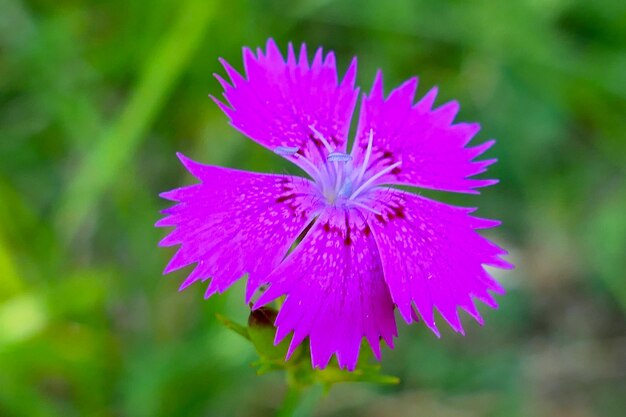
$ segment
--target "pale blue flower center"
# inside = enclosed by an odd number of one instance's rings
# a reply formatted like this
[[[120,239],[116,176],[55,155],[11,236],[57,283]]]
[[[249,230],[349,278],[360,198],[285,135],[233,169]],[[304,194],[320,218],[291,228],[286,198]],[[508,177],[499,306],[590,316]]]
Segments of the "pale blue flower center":
[[[323,143],[326,151],[325,161],[321,163],[307,158],[298,152],[298,147],[280,146],[274,149],[275,153],[292,159],[308,173],[315,181],[318,186],[318,190],[328,205],[349,207],[356,206],[376,213],[377,211],[371,207],[370,201],[367,197],[367,192],[376,186],[380,184],[379,180],[401,165],[401,161],[376,169],[370,165],[374,135],[373,129],[369,132],[367,145],[363,157],[356,163],[353,157],[358,145],[354,144],[351,154],[336,151],[322,134],[313,126],[309,126],[316,138]]]

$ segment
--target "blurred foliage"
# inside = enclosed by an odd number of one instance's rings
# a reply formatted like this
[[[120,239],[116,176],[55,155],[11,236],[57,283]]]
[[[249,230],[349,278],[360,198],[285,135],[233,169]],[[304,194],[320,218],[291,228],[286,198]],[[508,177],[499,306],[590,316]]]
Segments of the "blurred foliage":
[[[456,97],[463,104],[460,119],[481,121],[480,139],[498,138],[498,145],[489,153],[500,161],[491,171],[502,183],[479,196],[436,195],[446,201],[480,208],[480,214],[505,220],[490,236],[510,249],[518,270],[497,275],[508,289],[498,312],[484,311],[487,323],[483,329],[466,319],[466,338],[448,332],[438,341],[422,325],[402,326],[396,350],[383,353],[382,372],[400,376],[401,384],[387,387],[356,384],[336,386],[313,407],[317,416],[621,416],[626,406],[626,320],[626,19],[626,1],[526,0],[511,2],[492,0],[337,0],[235,0],[220,2],[193,0],[28,1],[0,0],[0,416],[266,416],[274,413],[286,389],[277,374],[258,376],[250,365],[256,355],[247,341],[218,324],[216,311],[242,322],[248,317],[240,283],[226,294],[204,302],[200,286],[176,292],[185,271],[163,278],[160,272],[172,252],[155,248],[164,231],[152,228],[165,204],[156,194],[190,181],[174,156],[179,150],[202,162],[261,171],[294,170],[232,129],[206,94],[219,94],[220,86],[211,76],[221,55],[241,69],[241,46],[260,46],[272,35],[283,48],[288,40],[336,50],[342,70],[353,55],[359,56],[361,86],[367,90],[378,66],[384,70],[388,88],[417,73],[423,93],[434,84],[440,85],[440,103]]]

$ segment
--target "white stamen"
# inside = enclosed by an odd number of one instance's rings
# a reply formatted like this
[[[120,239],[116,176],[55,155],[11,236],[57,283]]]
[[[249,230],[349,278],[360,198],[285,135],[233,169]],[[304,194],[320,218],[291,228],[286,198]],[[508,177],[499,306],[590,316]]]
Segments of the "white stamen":
[[[334,191],[335,195],[338,195],[343,181],[343,167],[340,168],[338,162],[334,162],[336,175],[335,182],[335,186]]]
[[[397,167],[401,165],[401,161],[398,161],[377,173],[371,177],[358,188],[350,197],[351,200],[355,198],[364,190],[369,186],[375,181],[384,175],[388,173]]]
[[[326,170],[329,176],[334,176],[336,185],[335,186],[335,196],[337,191],[340,187],[341,175],[339,166],[338,162],[341,159],[331,158],[329,157],[335,153],[334,148],[330,144],[323,135],[323,134],[316,129],[314,125],[309,125],[309,127],[316,137],[323,143],[329,154],[328,157],[328,161],[334,163],[331,165],[326,165]],[[334,168],[331,173],[331,167]]]
[[[368,141],[364,158],[362,166],[356,181],[357,183],[361,181],[362,178],[368,167],[369,160],[371,155],[373,142],[373,129],[370,129]]]
[[[310,171],[309,173],[314,179],[323,183],[324,183],[324,177],[316,166],[310,160],[303,156],[299,154],[294,154],[295,159],[301,162],[312,170],[312,174]]]

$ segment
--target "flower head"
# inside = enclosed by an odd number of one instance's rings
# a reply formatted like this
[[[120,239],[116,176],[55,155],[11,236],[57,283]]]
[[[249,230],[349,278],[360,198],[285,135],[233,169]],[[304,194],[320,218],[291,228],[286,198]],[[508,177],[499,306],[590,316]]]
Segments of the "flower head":
[[[268,285],[253,305],[256,309],[286,294],[276,321],[276,344],[292,333],[288,356],[308,336],[313,366],[324,368],[334,353],[341,368],[354,369],[363,337],[367,340],[375,356],[380,359],[380,339],[391,347],[397,333],[394,316],[396,306],[407,324],[420,319],[438,336],[434,315],[435,309],[455,331],[464,332],[458,313],[459,307],[483,324],[473,299],[498,307],[489,291],[501,294],[505,291],[484,269],[485,265],[503,268],[513,267],[500,257],[506,252],[477,233],[477,229],[496,227],[499,222],[470,216],[473,209],[450,206],[392,187],[398,185],[476,194],[478,188],[494,184],[496,180],[470,178],[485,171],[495,160],[474,160],[492,146],[494,141],[467,147],[480,128],[476,123],[452,123],[460,106],[454,101],[432,109],[437,92],[434,88],[414,104],[418,79],[411,79],[384,96],[382,74],[378,72],[370,93],[362,96],[356,136],[349,153],[347,147],[350,124],[358,96],[355,58],[342,79],[338,79],[334,55],[318,49],[311,63],[304,44],[297,55],[289,44],[286,60],[271,39],[264,50],[244,50],[245,78],[222,59],[229,82],[216,75],[223,87],[226,104],[214,99],[236,128],[251,139],[300,167],[311,179],[287,175],[261,174],[203,165],[179,155],[184,166],[201,182],[161,194],[176,203],[156,225],[176,227],[160,244],[164,246],[181,245],[164,272],[197,264],[180,289],[198,281],[210,280],[205,297],[224,290],[247,273],[246,301],[250,303],[259,287]],[[304,239],[290,252],[290,248],[302,233]]]

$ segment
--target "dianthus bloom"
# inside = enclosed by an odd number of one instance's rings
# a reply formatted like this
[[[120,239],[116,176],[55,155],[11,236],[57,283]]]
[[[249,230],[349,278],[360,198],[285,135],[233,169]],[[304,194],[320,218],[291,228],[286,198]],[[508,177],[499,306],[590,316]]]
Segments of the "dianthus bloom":
[[[362,339],[366,339],[376,357],[380,359],[380,339],[393,349],[393,337],[397,335],[394,312],[396,306],[407,324],[420,319],[439,336],[434,317],[435,308],[456,332],[464,332],[458,314],[459,306],[482,324],[482,319],[474,304],[474,298],[496,309],[496,303],[489,291],[501,294],[505,291],[484,269],[484,265],[510,269],[511,265],[499,257],[506,252],[477,233],[476,229],[496,227],[499,222],[470,216],[473,209],[451,206],[392,187],[398,185],[475,194],[477,188],[495,184],[497,180],[469,178],[486,170],[495,160],[474,160],[494,144],[493,140],[471,148],[466,146],[479,130],[478,123],[452,123],[460,107],[455,101],[432,109],[437,92],[435,87],[414,105],[417,78],[408,80],[385,97],[381,72],[377,74],[370,93],[362,97],[356,135],[351,151],[347,153],[348,134],[359,91],[355,86],[356,58],[352,62],[342,80],[338,80],[334,55],[318,49],[310,64],[304,44],[297,55],[291,44],[285,59],[273,41],[269,40],[265,51],[244,49],[245,78],[222,59],[230,83],[216,75],[223,87],[227,105],[215,100],[237,130],[301,168],[311,179],[287,175],[261,174],[199,164],[179,154],[182,164],[201,182],[161,194],[176,203],[156,225],[176,227],[162,242],[162,246],[181,245],[165,270],[165,274],[193,263],[197,264],[180,288],[211,279],[205,297],[222,292],[247,273],[246,303],[251,301],[259,287],[268,286],[252,307],[257,308],[286,295],[276,322],[276,344],[293,332],[288,355],[308,336],[313,366],[324,368],[334,353],[341,368],[355,369]],[[292,246],[302,234],[302,241],[290,252]]]

